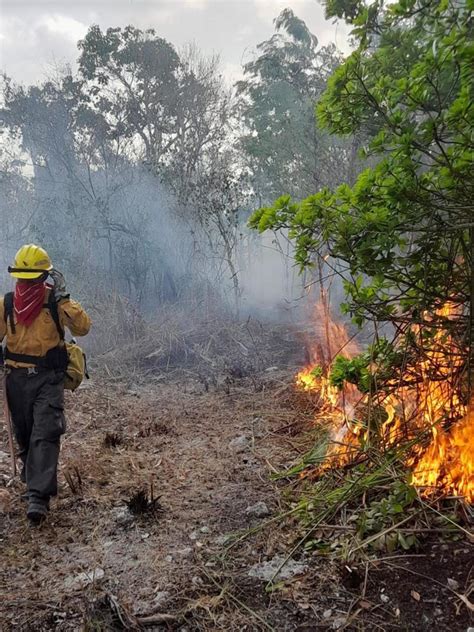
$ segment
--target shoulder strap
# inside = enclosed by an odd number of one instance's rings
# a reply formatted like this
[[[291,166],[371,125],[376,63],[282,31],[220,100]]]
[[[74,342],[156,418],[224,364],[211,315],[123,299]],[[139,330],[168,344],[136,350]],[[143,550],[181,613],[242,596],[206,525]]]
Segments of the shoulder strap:
[[[4,319],[7,326],[9,321],[12,334],[16,334],[16,329],[14,321],[14,292],[9,292],[4,295]]]
[[[59,335],[62,341],[65,339],[65,332],[61,325],[60,320],[58,307],[58,303],[54,299],[53,295],[51,292],[47,306],[50,311],[53,320],[56,326]]]
[[[11,332],[15,335],[16,329],[14,319],[14,292],[9,292],[4,295],[4,319],[7,324],[10,323]],[[53,295],[51,293],[48,303],[45,305],[49,310],[56,327],[62,341],[65,337],[65,333],[61,325],[59,315],[58,304],[54,299]]]

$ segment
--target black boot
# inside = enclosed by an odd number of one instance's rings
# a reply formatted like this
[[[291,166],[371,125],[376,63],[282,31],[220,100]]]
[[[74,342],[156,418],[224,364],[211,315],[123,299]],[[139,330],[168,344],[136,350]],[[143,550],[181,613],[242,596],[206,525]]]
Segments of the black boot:
[[[46,518],[48,510],[49,503],[43,503],[36,500],[30,500],[27,511],[27,517],[32,524],[38,525],[42,523]]]

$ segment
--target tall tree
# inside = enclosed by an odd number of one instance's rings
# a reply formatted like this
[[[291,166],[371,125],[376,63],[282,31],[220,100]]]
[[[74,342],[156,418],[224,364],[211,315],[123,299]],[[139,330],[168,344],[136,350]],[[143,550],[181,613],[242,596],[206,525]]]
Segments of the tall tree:
[[[190,47],[180,56],[171,44],[157,35],[153,29],[143,31],[132,26],[108,29],[104,32],[97,26],[92,26],[80,44],[79,72],[87,83],[90,96],[89,105],[105,123],[112,138],[131,138],[140,158],[154,174],[171,175],[172,183],[176,185],[176,165],[179,165],[180,195],[185,190],[187,181],[209,144],[224,137],[228,115],[228,97],[219,74],[217,59],[205,60],[194,47]]]
[[[208,249],[209,230],[223,248],[212,242],[214,256],[230,265],[230,276],[235,287],[237,280],[230,254],[234,249],[234,223],[228,221],[228,216],[220,212],[216,196],[222,170],[217,164],[222,164],[221,154],[228,153],[227,136],[230,130],[230,97],[219,71],[218,57],[205,58],[194,45],[189,45],[179,52],[167,41],[157,36],[154,30],[143,31],[131,26],[124,28],[110,28],[104,32],[97,26],[93,26],[79,45],[81,52],[79,63],[80,73],[84,80],[84,109],[98,120],[100,129],[107,128],[107,137],[115,142],[128,143],[128,154],[133,161],[144,164],[152,175],[158,177],[173,195],[173,213],[185,222],[193,239],[203,238]]]
[[[347,283],[349,302],[346,308],[359,319],[372,318],[405,321],[407,314],[435,308],[448,296],[462,304],[468,299],[468,265],[471,257],[467,232],[472,221],[473,174],[472,169],[472,129],[474,110],[472,99],[472,18],[463,3],[430,1],[399,1],[383,11],[377,2],[366,6],[361,3],[332,3],[327,5],[329,15],[342,14],[355,26],[353,34],[359,41],[358,48],[333,75],[318,107],[319,123],[334,134],[354,134],[367,122],[379,130],[367,145],[364,153],[377,161],[375,166],[362,172],[352,189],[346,184],[334,189],[327,188],[298,204],[283,196],[273,207],[262,209],[253,216],[252,224],[261,229],[290,226],[297,241],[297,258],[304,267],[323,243],[349,266],[352,276]]]
[[[66,74],[39,86],[24,88],[7,81],[4,87],[4,106],[0,113],[5,129],[16,138],[33,169],[32,178],[23,177],[28,184],[26,189],[31,210],[12,237],[13,241],[28,239],[40,240],[66,271],[82,278],[82,282],[98,284],[101,278],[110,289],[114,288],[139,301],[144,297],[156,270],[160,269],[161,284],[153,283],[156,299],[171,298],[176,294],[172,275],[167,262],[161,254],[162,247],[167,245],[156,233],[155,204],[162,194],[157,183],[150,182],[143,170],[130,162],[131,154],[123,139],[114,138],[99,116],[88,104],[83,82]],[[6,185],[20,184],[21,172],[10,167],[5,174]],[[8,216],[14,210],[18,220],[20,205],[16,204],[2,210]],[[13,224],[5,221],[4,226]]]
[[[375,133],[364,149],[375,165],[361,172],[354,186],[344,184],[336,188],[326,188],[297,204],[285,195],[270,207],[261,209],[252,217],[252,225],[261,230],[288,227],[296,241],[296,257],[302,267],[310,266],[315,254],[324,248],[347,264],[345,283],[347,301],[342,307],[360,324],[367,320],[391,323],[397,333],[397,349],[405,349],[401,355],[388,353],[392,368],[378,382],[379,387],[396,382],[397,371],[420,383],[428,372],[432,380],[446,381],[448,373],[461,399],[466,401],[467,375],[473,375],[474,357],[473,245],[474,145],[472,134],[474,118],[473,18],[468,3],[446,0],[400,0],[386,7],[380,2],[332,0],[326,4],[328,16],[343,16],[354,28],[352,33],[358,47],[333,75],[317,107],[320,126],[338,135],[356,134],[366,124]],[[461,408],[452,405],[441,412],[448,419],[455,419]]]
[[[315,123],[314,104],[325,89],[327,79],[341,61],[333,46],[319,48],[316,36],[311,33],[305,23],[289,9],[285,9],[275,21],[275,33],[270,39],[259,44],[257,57],[244,66],[244,79],[236,84],[240,100],[238,114],[244,126],[244,134],[240,143],[248,159],[256,190],[262,202],[268,202],[285,192],[300,199],[325,185],[339,183],[345,175],[348,144],[329,136],[326,132],[317,129]]]

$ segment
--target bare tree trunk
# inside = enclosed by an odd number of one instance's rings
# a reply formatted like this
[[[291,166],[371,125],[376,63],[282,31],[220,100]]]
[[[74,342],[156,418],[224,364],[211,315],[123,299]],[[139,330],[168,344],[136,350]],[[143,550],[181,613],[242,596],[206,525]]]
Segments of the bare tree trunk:
[[[231,275],[234,293],[235,311],[237,319],[239,317],[240,309],[240,287],[239,283],[238,272],[234,264],[233,256],[235,247],[235,240],[233,244],[229,237],[228,228],[223,223],[220,214],[217,214],[216,222],[218,230],[222,238],[224,245],[224,258],[229,268]]]
[[[237,319],[239,317],[240,309],[240,289],[238,276],[238,272],[234,264],[233,257],[233,250],[232,246],[229,241],[228,236],[223,234],[223,236],[225,247],[226,259],[231,275],[233,285],[234,293],[235,311]]]
[[[329,367],[333,359],[333,353],[329,326],[330,320],[330,314],[329,297],[327,291],[325,290],[322,269],[322,265],[321,258],[318,258],[318,271],[320,290],[320,294],[324,317],[324,324],[326,340],[327,354],[327,358],[324,359],[326,365]]]

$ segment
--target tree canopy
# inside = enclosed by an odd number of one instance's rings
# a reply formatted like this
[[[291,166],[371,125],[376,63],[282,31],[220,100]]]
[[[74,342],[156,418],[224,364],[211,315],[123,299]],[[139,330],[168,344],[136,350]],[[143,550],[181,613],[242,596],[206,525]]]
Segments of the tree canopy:
[[[286,196],[280,197],[273,206],[260,209],[252,218],[251,225],[261,230],[288,227],[296,241],[296,256],[301,266],[307,266],[324,244],[331,254],[347,264],[346,286],[348,301],[344,307],[360,323],[367,319],[404,322],[409,317],[419,319],[425,310],[433,310],[449,298],[464,307],[469,301],[471,249],[469,234],[473,219],[473,128],[474,108],[472,100],[473,72],[473,34],[472,15],[466,2],[400,0],[385,7],[382,3],[327,2],[328,16],[343,16],[354,27],[352,34],[358,47],[334,73],[317,107],[319,125],[329,132],[340,135],[355,134],[364,127],[372,131],[364,152],[375,164],[360,173],[355,184],[323,189],[299,203]]]
[[[300,199],[325,184],[334,184],[342,181],[347,162],[347,144],[335,138],[330,139],[326,132],[316,129],[314,103],[323,92],[328,78],[341,60],[333,46],[319,47],[317,37],[311,33],[306,24],[287,8],[275,20],[275,33],[270,39],[258,44],[256,58],[244,65],[244,79],[237,83],[237,91],[239,98],[238,117],[244,127],[239,143],[247,160],[256,192],[263,202],[268,202],[283,192],[288,192]]]

